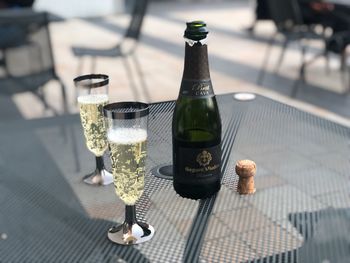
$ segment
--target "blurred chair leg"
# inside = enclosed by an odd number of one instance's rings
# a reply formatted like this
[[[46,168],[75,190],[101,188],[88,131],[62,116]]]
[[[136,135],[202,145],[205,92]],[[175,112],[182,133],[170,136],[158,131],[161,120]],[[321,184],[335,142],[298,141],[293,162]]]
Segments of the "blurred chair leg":
[[[341,79],[342,85],[344,88],[344,93],[348,93],[349,91],[349,85],[350,81],[349,76],[347,70],[345,70],[341,72]]]
[[[141,66],[137,57],[134,53],[132,56],[132,57],[134,61],[135,67],[137,71],[140,78],[140,80],[145,97],[148,103],[149,102],[151,101],[151,97],[148,91],[148,88],[145,80],[143,70],[142,72]]]
[[[270,55],[272,49],[272,45],[274,44],[277,33],[274,33],[274,34],[269,41],[267,49],[265,53],[265,57],[264,58],[263,63],[258,76],[257,83],[258,85],[262,85],[262,83],[264,79],[266,73],[266,69]]]
[[[44,106],[44,111],[50,110],[49,109],[50,107],[47,102],[45,96],[43,88],[43,86],[40,86],[38,90],[38,94],[40,98],[41,99]]]
[[[303,63],[300,68],[299,71],[299,75],[297,79],[295,81],[292,88],[291,95],[289,95],[293,98],[295,98],[297,94],[297,92],[300,86],[301,82],[304,83],[305,83],[305,63]]]
[[[330,69],[330,58],[329,53],[326,49],[324,55],[326,62],[326,74],[330,74],[331,70]]]
[[[52,110],[53,114],[56,116],[58,116],[59,115],[57,111],[51,106],[48,104],[45,98],[44,92],[43,91],[43,87],[39,87],[39,89],[33,93],[35,94],[33,95],[36,95],[42,103],[44,105],[44,109],[45,111],[49,109]]]
[[[306,83],[306,74],[305,76],[306,64],[307,64],[305,58],[306,52],[307,50],[306,45],[303,44],[302,41],[300,41],[298,42],[301,50],[301,63],[299,73],[299,79],[304,83]],[[310,60],[310,63],[314,62],[312,61],[314,60]]]
[[[349,59],[345,51],[343,55],[342,53],[342,63],[344,63],[342,68],[341,71],[342,80],[344,88],[344,93],[350,93],[350,65],[347,64],[349,63],[348,61]]]
[[[64,114],[68,113],[68,104],[67,99],[66,88],[63,82],[60,78],[56,76],[56,80],[57,80],[60,86],[61,90],[62,99],[63,113]]]
[[[340,69],[340,76],[341,84],[344,88],[345,93],[347,90],[348,80],[346,65],[345,67],[344,61],[343,54],[340,59],[341,61],[341,65],[339,71]]]
[[[3,60],[2,62],[4,67],[5,76],[9,76],[10,75],[7,65],[6,50],[4,49],[2,50]]]
[[[68,104],[67,99],[66,88],[62,80],[57,76],[55,76],[56,81],[57,81],[60,86],[61,91],[62,99],[63,114],[67,114],[69,112],[68,109]],[[64,141],[67,142],[68,140],[67,128],[65,124],[63,123],[61,128]]]
[[[323,27],[322,34],[324,41],[324,55],[326,62],[325,70],[326,74],[330,74],[331,73],[330,62],[330,53],[327,48],[328,48],[327,45],[327,27]]]
[[[295,98],[296,96],[301,83],[305,84],[306,80],[305,72],[306,64],[307,64],[305,60],[306,48],[306,46],[300,41],[298,41],[298,43],[301,49],[301,64],[299,68],[299,72],[297,80],[295,80],[295,81],[292,88],[291,95],[292,98]]]
[[[278,73],[280,66],[281,66],[284,59],[286,50],[289,43],[289,39],[287,37],[284,42],[282,47],[280,56],[279,57],[277,64],[276,63],[275,73]]]
[[[135,98],[135,100],[137,100],[139,99],[139,95],[136,87],[134,78],[132,73],[131,68],[128,61],[128,58],[124,56],[122,56],[122,60],[129,80],[130,86],[134,94]]]
[[[305,57],[305,49],[303,49],[302,54],[303,52],[302,58],[303,56],[302,63],[302,64],[300,72],[300,78],[303,84],[307,83],[306,82],[306,72]]]

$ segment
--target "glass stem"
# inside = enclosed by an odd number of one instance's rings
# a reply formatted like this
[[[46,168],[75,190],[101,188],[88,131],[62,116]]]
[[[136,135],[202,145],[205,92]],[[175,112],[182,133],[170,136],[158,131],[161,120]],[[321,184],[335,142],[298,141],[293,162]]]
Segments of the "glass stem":
[[[103,158],[102,156],[96,156],[96,169],[100,172],[104,169],[104,165]]]
[[[126,205],[125,210],[125,221],[128,225],[132,225],[132,224],[136,223],[136,209],[135,205]]]

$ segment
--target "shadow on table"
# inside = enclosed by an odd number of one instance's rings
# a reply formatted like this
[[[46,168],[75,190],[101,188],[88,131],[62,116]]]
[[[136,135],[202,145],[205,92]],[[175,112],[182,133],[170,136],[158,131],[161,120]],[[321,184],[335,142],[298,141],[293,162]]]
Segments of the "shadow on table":
[[[339,209],[329,208],[327,209],[311,212],[306,212],[289,214],[288,219],[304,238],[304,243],[299,249],[285,252],[277,255],[273,255],[251,261],[256,263],[263,262],[307,262],[311,263],[328,262],[344,263],[349,262],[350,254],[350,208]]]
[[[114,262],[118,260],[125,260],[134,259],[138,262],[149,262],[136,248],[115,245],[107,239],[107,230],[114,224],[112,221],[90,218],[81,203],[68,179],[62,163],[68,165],[63,159],[60,165],[55,160],[51,154],[51,150],[45,141],[56,140],[55,135],[61,132],[60,122],[64,122],[69,127],[70,123],[76,116],[66,116],[30,121],[21,120],[10,123],[0,123],[0,205],[1,209],[0,218],[0,251],[0,262],[23,262],[24,258],[28,262],[78,262]],[[53,143],[56,151],[63,151],[57,147],[57,142],[64,141],[64,136],[60,134],[61,138]],[[71,155],[67,152],[62,154]]]
[[[328,209],[312,212],[308,212],[293,214],[289,215],[289,219],[292,223],[304,237],[305,241],[303,245],[298,251],[300,262],[333,262],[342,263],[349,262],[350,254],[350,209],[338,209],[328,208]]]
[[[83,262],[111,261],[115,262],[118,259],[128,260],[133,257],[139,262],[150,262],[138,250],[128,246],[121,246],[113,244],[107,239],[107,231],[113,223],[110,221],[90,218],[77,209],[70,208],[67,204],[62,202],[48,192],[41,189],[27,180],[18,180],[13,174],[7,173],[9,176],[2,180],[1,185],[1,195],[4,202],[1,210],[6,212],[1,216],[0,227],[2,234],[6,234],[6,239],[1,241],[5,254],[0,255],[1,262],[8,262],[12,259],[17,258],[20,262],[22,258],[32,262],[49,262],[50,260],[64,262],[77,260]],[[74,194],[65,190],[64,195],[69,196],[75,203]]]

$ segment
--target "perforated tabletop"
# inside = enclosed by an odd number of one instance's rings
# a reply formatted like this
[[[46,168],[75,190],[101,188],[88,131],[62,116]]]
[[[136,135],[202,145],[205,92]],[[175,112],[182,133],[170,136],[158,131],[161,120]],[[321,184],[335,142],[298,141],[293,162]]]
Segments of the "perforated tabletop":
[[[0,262],[326,262],[346,262],[350,257],[350,211],[350,172],[350,129],[308,114],[286,105],[258,96],[255,100],[243,102],[235,100],[232,94],[218,96],[223,126],[223,174],[221,191],[210,199],[195,201],[181,198],[174,192],[171,181],[155,177],[151,172],[153,167],[171,162],[171,121],[174,102],[157,103],[151,106],[149,129],[148,158],[145,192],[137,205],[138,217],[155,226],[156,234],[150,242],[129,247],[116,245],[109,241],[106,234],[109,227],[124,220],[124,206],[114,193],[113,186],[101,187],[92,187],[81,182],[82,176],[94,168],[94,158],[86,148],[78,115],[74,115],[36,120],[0,123]],[[235,162],[240,159],[252,159],[257,163],[256,194],[249,196],[239,196],[236,192],[238,178],[234,171]]]

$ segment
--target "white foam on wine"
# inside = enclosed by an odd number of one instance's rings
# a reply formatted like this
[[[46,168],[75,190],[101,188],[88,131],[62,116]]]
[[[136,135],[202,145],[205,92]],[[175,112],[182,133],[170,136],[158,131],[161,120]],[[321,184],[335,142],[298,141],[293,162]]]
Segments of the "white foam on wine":
[[[107,135],[109,141],[113,143],[122,144],[132,144],[144,141],[147,139],[147,131],[143,129],[124,128],[120,128],[115,130],[110,130]]]
[[[108,95],[106,94],[91,94],[87,95],[84,95],[77,97],[78,103],[83,104],[97,104],[101,103],[108,102]]]

